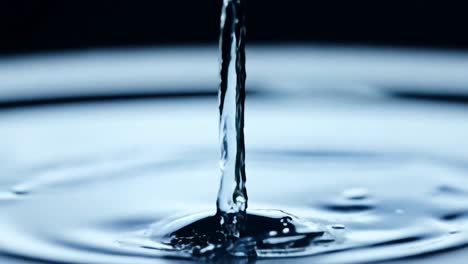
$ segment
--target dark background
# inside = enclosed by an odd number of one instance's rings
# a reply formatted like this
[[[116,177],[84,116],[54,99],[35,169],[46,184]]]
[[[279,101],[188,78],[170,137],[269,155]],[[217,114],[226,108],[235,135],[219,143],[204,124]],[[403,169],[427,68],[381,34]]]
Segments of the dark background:
[[[38,52],[107,47],[174,45],[217,43],[221,0],[139,0],[114,1],[106,0],[81,1],[67,0],[54,1],[48,0],[2,0],[0,4],[0,56]],[[248,0],[248,43],[298,43],[341,44],[375,46],[440,48],[449,49],[468,49],[468,10],[463,2],[399,0],[390,1],[376,0],[371,1],[303,0]]]

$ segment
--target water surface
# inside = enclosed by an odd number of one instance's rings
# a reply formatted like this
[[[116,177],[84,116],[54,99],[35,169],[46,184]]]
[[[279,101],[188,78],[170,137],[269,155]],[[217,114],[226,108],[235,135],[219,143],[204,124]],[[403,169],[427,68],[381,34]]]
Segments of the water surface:
[[[340,242],[329,246],[318,245],[305,253],[315,256],[293,260],[298,262],[337,263],[353,263],[394,259],[411,256],[418,256],[463,247],[468,240],[466,230],[468,208],[467,147],[463,140],[468,130],[465,107],[388,99],[377,101],[370,98],[343,97],[339,100],[317,94],[312,98],[303,96],[274,97],[258,94],[247,101],[249,116],[246,121],[249,180],[250,209],[280,209],[322,226],[340,238]],[[0,239],[0,250],[9,257],[72,263],[165,263],[173,260],[158,258],[165,255],[151,248],[141,249],[120,244],[158,220],[213,210],[219,176],[216,172],[217,144],[217,125],[212,113],[217,104],[216,97],[209,98],[176,98],[159,101],[133,101],[116,103],[80,104],[34,108],[15,108],[1,113],[1,135],[4,139],[2,163],[9,165],[2,169],[0,204],[2,208],[0,224],[4,239]]]

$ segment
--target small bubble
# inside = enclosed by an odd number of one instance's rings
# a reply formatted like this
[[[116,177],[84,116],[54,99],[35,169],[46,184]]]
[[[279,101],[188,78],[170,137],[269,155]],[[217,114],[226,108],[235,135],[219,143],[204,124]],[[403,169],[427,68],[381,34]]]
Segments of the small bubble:
[[[269,236],[275,236],[279,233],[276,231],[270,231],[269,234]]]
[[[287,234],[291,231],[290,230],[289,228],[285,228],[281,231],[285,234]]]
[[[354,200],[360,200],[367,199],[369,196],[370,195],[368,190],[363,188],[352,188],[354,189],[349,189],[344,191],[341,195],[347,199]]]
[[[23,189],[12,189],[11,192],[16,195],[21,196],[27,195],[30,193],[27,190]]]
[[[442,185],[437,188],[438,192],[443,193],[441,194],[458,195],[467,195],[468,193],[464,190],[453,186],[447,185]]]
[[[340,230],[345,229],[345,226],[341,224],[336,224],[331,227],[334,229],[339,229]]]

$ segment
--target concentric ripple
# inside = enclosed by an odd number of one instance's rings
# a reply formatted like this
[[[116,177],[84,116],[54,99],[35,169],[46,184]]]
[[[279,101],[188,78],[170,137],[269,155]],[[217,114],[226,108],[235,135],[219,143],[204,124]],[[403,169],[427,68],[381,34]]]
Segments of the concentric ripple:
[[[163,101],[127,102],[83,105],[79,104],[37,108],[25,108],[0,113],[0,134],[3,150],[0,185],[0,259],[58,263],[169,263],[192,260],[192,254],[187,253],[184,240],[190,233],[170,233],[173,221],[209,220],[215,208],[219,178],[217,167],[217,124],[212,110],[216,108],[216,98],[188,98]],[[294,220],[285,224],[308,223],[311,230],[305,240],[295,239],[287,256],[301,256],[287,261],[297,263],[352,263],[373,262],[423,256],[464,248],[468,242],[468,143],[466,139],[468,128],[466,107],[459,107],[385,101],[378,104],[371,100],[352,99],[339,101],[324,99],[313,101],[309,98],[258,98],[252,98],[246,123],[246,162],[250,203],[247,213],[253,215],[263,212],[283,212]],[[249,246],[254,255],[211,259],[236,263],[244,263],[258,260],[275,263],[269,257],[275,252],[264,246],[269,242],[282,243],[276,237],[282,230],[253,229],[248,232],[246,243],[237,246]],[[173,234],[169,243],[157,234]]]
[[[460,175],[467,172],[442,160],[420,158],[416,155],[395,154],[391,155],[372,153],[364,158],[358,154],[355,158],[331,152],[324,155],[287,155],[293,151],[263,150],[252,151],[250,163],[252,178],[250,184],[255,208],[281,209],[321,226],[318,233],[309,233],[309,242],[301,238],[291,242],[291,256],[308,256],[303,260],[318,263],[351,263],[387,260],[433,253],[463,246],[468,242],[467,224],[468,196],[463,186],[468,186],[468,179]],[[212,184],[211,160],[199,159],[197,163],[183,162],[155,175],[153,170],[142,170],[132,162],[127,162],[133,177],[120,177],[122,163],[108,172],[111,176],[105,181],[84,174],[81,183],[76,185],[76,177],[57,185],[40,185],[24,199],[10,205],[3,205],[0,230],[10,240],[1,240],[0,248],[3,254],[20,258],[53,261],[64,263],[167,263],[172,258],[193,258],[192,254],[180,249],[174,250],[174,241],[165,245],[160,243],[156,234],[170,230],[180,230],[174,223],[193,223],[196,217],[209,234],[212,224],[208,213],[195,214],[180,218],[174,216],[182,213],[211,210],[213,193],[192,187],[190,180],[184,173],[189,170],[200,186]],[[261,215],[271,216],[275,212],[252,210],[252,229],[248,232],[253,239],[259,234],[274,230]],[[258,258],[269,258],[274,252],[265,245],[245,242],[242,246],[252,246]],[[320,230],[329,230],[330,235],[327,241]],[[91,170],[97,164],[91,163],[82,167]],[[263,242],[272,240],[263,236]],[[59,170],[66,177],[67,171]],[[438,176],[443,172],[444,178]]]

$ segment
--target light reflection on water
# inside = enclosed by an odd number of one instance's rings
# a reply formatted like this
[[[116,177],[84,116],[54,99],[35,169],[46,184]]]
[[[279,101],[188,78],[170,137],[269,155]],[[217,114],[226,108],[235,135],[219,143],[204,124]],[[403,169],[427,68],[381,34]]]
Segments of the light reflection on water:
[[[467,108],[463,105],[442,104],[396,100],[369,83],[344,85],[346,68],[341,67],[341,79],[334,83],[307,77],[307,70],[289,70],[269,93],[267,73],[257,69],[259,59],[254,56],[251,75],[253,95],[247,100],[247,116],[246,120],[248,183],[253,208],[279,208],[303,217],[332,225],[345,225],[345,241],[337,253],[315,256],[314,261],[327,263],[360,262],[366,260],[383,260],[457,247],[466,244],[467,199],[468,143],[465,139],[468,131]],[[1,160],[0,197],[0,228],[4,234],[0,240],[0,250],[6,254],[56,261],[98,263],[154,263],[171,261],[152,259],[160,253],[123,247],[116,243],[122,236],[139,230],[165,216],[213,209],[218,181],[217,168],[217,134],[216,97],[208,95],[201,97],[194,96],[200,89],[193,90],[191,97],[171,95],[158,100],[156,88],[150,85],[139,85],[152,90],[154,100],[76,104],[58,106],[23,108],[4,108],[0,114]],[[432,61],[427,57],[414,61],[400,57],[390,59],[383,53],[382,58],[411,68]],[[78,57],[69,62],[75,70],[92,61],[107,63],[110,55],[90,56],[80,63]],[[31,86],[33,78],[21,82],[6,75],[5,64],[0,66],[2,79],[23,89]],[[457,70],[465,61],[438,55],[433,58],[434,64],[444,62]],[[44,77],[60,78],[36,67],[37,82],[44,88],[53,81]],[[168,67],[174,71],[165,78],[168,89],[173,89],[180,79],[174,79],[179,69]],[[187,86],[187,78],[178,87],[209,87],[212,80],[207,77],[193,78],[206,85]],[[277,56],[280,65],[289,64],[293,51],[284,51]],[[172,60],[186,66],[198,60],[185,54]],[[116,60],[129,69],[146,59],[138,57],[132,61]],[[95,69],[104,70],[96,65],[84,87],[100,87],[92,78]],[[348,198],[357,189],[369,192],[360,199]],[[131,70],[125,77],[140,77],[146,74]],[[388,80],[399,75],[395,67],[390,67]],[[456,72],[451,72],[454,82],[461,83],[463,78]],[[103,75],[103,82],[112,83],[111,71]],[[296,88],[289,90],[287,78],[302,80],[290,83]],[[459,252],[443,255],[452,261]],[[331,62],[319,56],[317,65]],[[306,264],[311,260],[306,258],[293,260]],[[36,59],[31,68],[46,62]],[[440,74],[438,79],[431,74],[430,80],[444,81]],[[160,72],[166,69],[153,66],[149,68]],[[189,74],[205,76],[202,66],[200,72]],[[78,70],[74,78],[80,79],[82,72]],[[370,54],[363,64],[372,62]],[[48,62],[59,66],[64,61]],[[309,51],[311,62],[315,51]],[[155,51],[154,56],[164,56]]]

